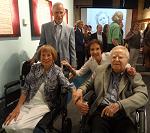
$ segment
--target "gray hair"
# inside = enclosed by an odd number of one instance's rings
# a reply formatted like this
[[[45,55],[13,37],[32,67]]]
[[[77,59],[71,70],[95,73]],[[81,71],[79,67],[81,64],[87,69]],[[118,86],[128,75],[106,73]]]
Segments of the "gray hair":
[[[65,10],[63,3],[59,2],[57,2],[53,4],[52,9],[53,14],[55,9],[55,8],[60,5],[62,5],[63,9],[64,7],[64,12]]]
[[[129,60],[129,53],[128,49],[124,46],[118,45],[119,46],[115,46],[110,52],[110,53],[112,57],[112,54],[115,50],[120,49],[124,51],[126,55],[126,56]]]
[[[117,22],[118,22],[118,21],[123,19],[123,13],[119,11],[117,11],[117,13],[116,11],[112,17],[112,21]]]

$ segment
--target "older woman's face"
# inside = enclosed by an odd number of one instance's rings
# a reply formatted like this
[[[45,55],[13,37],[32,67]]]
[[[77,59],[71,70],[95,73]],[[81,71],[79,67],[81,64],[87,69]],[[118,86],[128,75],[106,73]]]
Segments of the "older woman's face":
[[[93,58],[95,58],[95,60],[100,60],[101,58],[101,52],[102,52],[99,44],[95,43],[93,43],[92,45],[91,43],[90,49],[90,53]]]
[[[42,49],[41,52],[40,60],[43,66],[46,67],[50,67],[53,63],[54,62],[53,57],[50,51],[51,50],[46,49]]]
[[[114,72],[121,72],[125,71],[127,63],[128,63],[128,58],[124,50],[120,49],[115,49],[117,50],[112,51],[111,58],[111,65]]]

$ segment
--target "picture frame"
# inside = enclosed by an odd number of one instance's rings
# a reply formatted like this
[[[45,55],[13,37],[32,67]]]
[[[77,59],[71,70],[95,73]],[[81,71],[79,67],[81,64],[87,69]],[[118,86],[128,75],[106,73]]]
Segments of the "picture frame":
[[[0,37],[19,37],[21,36],[20,29],[19,11],[18,4],[18,0],[1,0],[0,3]]]
[[[34,37],[39,37],[41,33],[41,27],[43,23],[50,22],[52,19],[52,1],[46,0],[30,0],[30,14],[31,20],[30,18],[31,22],[31,36]]]
[[[65,9],[65,15],[63,20],[67,25],[68,23],[68,9]]]

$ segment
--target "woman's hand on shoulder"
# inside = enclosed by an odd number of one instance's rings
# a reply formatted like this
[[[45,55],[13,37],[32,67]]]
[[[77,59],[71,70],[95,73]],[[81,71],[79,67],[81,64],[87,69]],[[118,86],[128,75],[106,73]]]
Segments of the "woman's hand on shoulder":
[[[129,75],[134,77],[136,73],[136,69],[133,67],[128,67],[126,68],[128,75],[129,73]]]

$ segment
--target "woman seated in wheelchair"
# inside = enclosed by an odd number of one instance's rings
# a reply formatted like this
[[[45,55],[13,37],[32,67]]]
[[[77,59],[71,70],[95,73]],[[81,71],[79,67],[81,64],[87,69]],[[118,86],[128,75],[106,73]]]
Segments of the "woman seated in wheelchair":
[[[148,100],[148,94],[146,85],[145,85],[140,74],[136,72],[135,75],[131,76],[126,72],[125,67],[127,65],[129,58],[129,53],[127,49],[123,46],[117,46],[112,49],[111,54],[111,63],[109,64],[102,65],[96,68],[95,72],[92,74],[91,78],[77,89],[76,93],[74,93],[73,98],[75,104],[82,114],[84,115],[88,113],[89,117],[89,124],[91,128],[91,133],[136,133],[135,119],[135,115],[136,109],[141,108],[139,107],[145,106]],[[83,94],[85,94],[87,90],[94,90],[96,96],[94,101],[90,108],[89,108],[88,104],[85,103],[83,99]]]
[[[34,129],[36,125],[44,115],[57,105],[58,95],[58,88],[63,87],[68,88],[72,90],[75,86],[69,82],[65,76],[64,75],[61,68],[54,64],[57,58],[57,53],[55,49],[49,45],[43,45],[43,46],[39,48],[38,54],[39,56],[40,62],[33,65],[32,65],[31,69],[29,73],[26,77],[24,86],[20,89],[22,89],[20,98],[16,107],[8,116],[5,121],[3,125],[3,127],[7,133],[13,132],[16,133],[33,133],[33,129]]]

